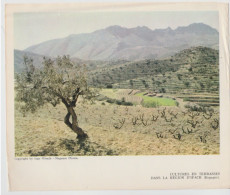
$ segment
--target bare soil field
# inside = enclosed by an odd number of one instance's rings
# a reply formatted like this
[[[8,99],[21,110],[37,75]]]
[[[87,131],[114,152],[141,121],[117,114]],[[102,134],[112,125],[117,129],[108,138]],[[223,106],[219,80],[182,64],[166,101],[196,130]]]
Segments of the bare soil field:
[[[219,107],[215,107],[212,111],[202,112],[204,111],[193,111],[183,108],[175,106],[152,108],[145,108],[140,105],[128,106],[129,107],[97,101],[94,104],[84,103],[80,100],[77,104],[75,110],[77,114],[79,126],[88,134],[89,138],[83,142],[79,142],[76,138],[76,134],[71,131],[63,122],[66,114],[65,106],[59,105],[55,107],[48,105],[40,109],[35,113],[24,116],[15,108],[15,154],[17,157],[24,156],[81,156],[88,155],[95,156],[118,155],[202,155],[219,154]]]

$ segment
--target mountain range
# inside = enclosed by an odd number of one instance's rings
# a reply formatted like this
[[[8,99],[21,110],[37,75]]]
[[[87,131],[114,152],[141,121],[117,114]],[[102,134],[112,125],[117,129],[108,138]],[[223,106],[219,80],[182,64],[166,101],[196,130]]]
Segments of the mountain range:
[[[133,28],[122,27],[117,25],[98,30],[91,33],[74,34],[64,38],[51,40],[35,45],[31,46],[24,50],[24,52],[29,52],[44,56],[56,57],[59,55],[69,55],[73,58],[77,58],[85,60],[131,60],[154,59],[163,58],[174,54],[181,50],[196,46],[203,46],[218,49],[219,39],[219,34],[217,30],[203,23],[194,23],[187,26],[179,27],[174,30],[169,27],[165,29],[159,29],[153,30],[145,26],[140,26]]]

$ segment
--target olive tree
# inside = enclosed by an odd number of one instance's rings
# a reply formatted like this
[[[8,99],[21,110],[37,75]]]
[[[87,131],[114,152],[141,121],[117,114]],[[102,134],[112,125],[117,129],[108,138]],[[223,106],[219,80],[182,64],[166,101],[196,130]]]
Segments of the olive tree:
[[[87,84],[87,73],[85,65],[76,65],[70,60],[69,56],[58,57],[54,60],[47,58],[43,57],[43,68],[38,69],[37,70],[33,64],[33,60],[25,56],[24,58],[25,70],[24,72],[17,74],[15,78],[16,82],[15,88],[16,90],[16,101],[20,102],[20,111],[25,114],[28,112],[34,112],[40,107],[47,103],[51,104],[55,107],[58,103],[63,103],[67,109],[67,113],[64,119],[65,124],[74,132],[77,134],[77,138],[80,139],[88,137],[86,133],[79,127],[76,113],[74,109],[78,100],[79,96],[83,96],[83,100],[91,100],[95,95],[95,91],[89,88]]]

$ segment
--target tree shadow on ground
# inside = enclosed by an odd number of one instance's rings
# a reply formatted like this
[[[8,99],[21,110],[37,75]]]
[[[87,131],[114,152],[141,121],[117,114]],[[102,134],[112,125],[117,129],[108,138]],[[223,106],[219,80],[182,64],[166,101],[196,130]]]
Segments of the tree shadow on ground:
[[[76,139],[77,140],[63,138],[56,141],[52,141],[46,142],[46,143],[43,147],[36,149],[27,151],[30,156],[106,156],[110,155],[114,156],[117,155],[117,152],[110,149],[102,146],[96,143],[89,140],[89,138],[88,138],[84,140],[80,140]]]
[[[53,141],[50,141],[46,142],[45,146],[38,149],[30,150],[28,152],[29,155],[32,156],[58,156],[58,153],[56,147],[55,148],[56,143]]]
[[[66,139],[62,139],[60,143],[60,146],[65,147],[65,149],[69,151],[74,155],[85,155],[96,156],[113,155],[117,155],[115,154],[117,153],[112,150],[104,147],[94,142],[92,142],[88,139],[82,140],[76,140]]]

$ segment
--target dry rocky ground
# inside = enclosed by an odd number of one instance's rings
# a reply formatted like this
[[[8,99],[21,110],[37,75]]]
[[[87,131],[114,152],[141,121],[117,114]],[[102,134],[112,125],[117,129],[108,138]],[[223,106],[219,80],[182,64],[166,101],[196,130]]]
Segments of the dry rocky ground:
[[[78,156],[91,155],[95,156],[102,155],[200,155],[219,154],[219,111],[217,106],[212,112],[187,111],[189,110],[174,106],[154,108],[145,108],[140,105],[132,106],[120,106],[103,102],[95,102],[95,104],[84,104],[80,101],[76,106],[75,110],[78,115],[79,126],[86,131],[89,137],[85,142],[81,142],[77,141],[76,136],[63,122],[66,111],[65,107],[61,105],[54,107],[47,105],[36,112],[23,117],[22,114],[15,110],[15,156]]]

